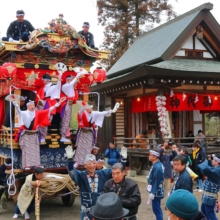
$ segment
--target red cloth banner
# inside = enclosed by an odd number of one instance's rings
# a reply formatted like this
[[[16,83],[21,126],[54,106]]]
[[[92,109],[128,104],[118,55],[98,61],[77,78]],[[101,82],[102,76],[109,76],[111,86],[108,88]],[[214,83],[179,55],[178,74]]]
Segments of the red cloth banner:
[[[183,94],[174,94],[174,96],[170,98],[170,95],[165,95],[167,99],[165,108],[166,107],[167,111],[187,111],[198,110],[206,112],[213,111],[220,111],[220,97],[214,94],[202,94],[198,95],[194,94],[185,94],[185,96],[183,99]],[[156,95],[151,95],[153,96],[148,96],[137,98],[132,100],[132,113],[142,112],[157,111],[156,103],[155,99]],[[198,101],[196,101],[196,96],[198,96]]]
[[[132,113],[144,112],[157,111],[156,100],[155,102],[156,95],[151,95],[153,96],[148,96],[137,98],[132,100]]]

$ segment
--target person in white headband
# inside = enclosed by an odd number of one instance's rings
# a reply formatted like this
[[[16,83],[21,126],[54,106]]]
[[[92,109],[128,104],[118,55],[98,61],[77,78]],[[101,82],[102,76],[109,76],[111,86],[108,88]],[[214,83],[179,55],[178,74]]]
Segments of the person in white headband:
[[[201,208],[202,213],[209,219],[217,220],[218,219],[215,214],[215,212],[218,212],[218,194],[220,187],[220,153],[216,153],[211,156],[212,155],[208,155],[208,160],[206,160],[202,163],[198,165],[198,167],[203,175],[207,177],[203,183],[203,192]]]
[[[163,165],[160,161],[159,159],[160,155],[158,150],[156,149],[149,151],[149,161],[153,162],[152,163],[152,167],[147,178],[148,185],[147,186],[147,190],[149,193],[148,205],[152,200],[152,209],[156,217],[156,219],[163,219],[163,215],[160,205],[161,207],[161,199],[165,198],[164,197],[164,169]]]
[[[13,21],[8,28],[7,33],[7,37],[3,37],[2,39],[3,41],[16,42],[18,43],[23,42],[28,42],[29,40],[30,31],[31,32],[35,30],[35,29],[32,25],[28,20],[24,20],[25,13],[23,10],[19,10],[16,12],[16,16],[17,20]]]

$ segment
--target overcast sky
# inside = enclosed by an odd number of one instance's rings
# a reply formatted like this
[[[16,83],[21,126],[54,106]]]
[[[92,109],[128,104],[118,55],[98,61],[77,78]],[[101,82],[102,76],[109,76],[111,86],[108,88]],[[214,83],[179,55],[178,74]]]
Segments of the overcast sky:
[[[43,28],[49,26],[46,24],[54,18],[57,18],[60,13],[64,13],[64,19],[70,24],[78,31],[80,31],[84,21],[88,21],[91,25],[90,30],[94,35],[95,39],[95,43],[97,47],[102,43],[103,39],[103,31],[102,27],[98,25],[96,4],[96,0],[39,0],[35,1],[31,0],[15,0],[5,1],[1,0],[0,27],[1,36],[5,36],[8,27],[10,23],[16,19],[16,11],[20,9],[25,10],[25,19],[29,20],[35,28]],[[206,0],[178,0],[178,3],[174,0],[170,0],[170,3],[174,5],[174,9],[178,14],[182,14],[204,3],[209,2]],[[219,11],[220,7],[220,0],[210,0],[210,2],[214,4],[214,9],[211,11],[218,22],[220,23],[220,15]]]

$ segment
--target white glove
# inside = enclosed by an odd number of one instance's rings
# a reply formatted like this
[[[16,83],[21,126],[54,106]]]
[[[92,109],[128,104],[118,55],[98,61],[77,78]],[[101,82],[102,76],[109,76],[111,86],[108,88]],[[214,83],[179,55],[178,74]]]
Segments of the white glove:
[[[56,108],[60,106],[60,103],[56,103],[54,106],[55,108],[56,106]]]
[[[11,38],[9,38],[9,42],[13,42],[15,41]]]
[[[122,148],[121,146],[121,153],[120,153],[124,160],[125,159],[127,158],[127,148],[123,146]]]
[[[73,149],[71,145],[68,145],[65,149],[67,158],[70,159],[72,159],[75,153],[75,151],[73,151]]]
[[[115,113],[112,111],[114,110],[109,110],[108,113],[109,114]]]
[[[112,111],[115,113],[118,109],[120,107],[120,103],[116,102],[116,103]]]
[[[15,107],[19,107],[18,103],[14,101],[15,102],[12,102]]]
[[[149,195],[149,199],[152,200],[154,200],[155,196],[153,193],[150,193]]]

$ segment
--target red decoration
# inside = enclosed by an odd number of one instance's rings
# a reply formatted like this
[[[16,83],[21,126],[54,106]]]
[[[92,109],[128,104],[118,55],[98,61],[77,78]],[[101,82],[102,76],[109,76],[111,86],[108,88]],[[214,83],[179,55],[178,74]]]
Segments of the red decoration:
[[[91,85],[94,83],[94,78],[93,74],[84,74],[83,76],[79,78],[79,82],[86,84]]]
[[[106,71],[100,67],[99,67],[95,70],[94,70],[93,74],[95,82],[98,83],[102,83],[105,79],[106,81]]]
[[[87,84],[83,83],[82,84],[79,80],[75,85],[75,89],[78,90],[82,91],[83,92],[89,92],[89,86]]]
[[[74,105],[79,98],[79,95],[77,90],[75,90],[75,95],[73,101],[73,103]]]
[[[8,79],[10,79],[14,78],[17,72],[17,68],[15,64],[13,63],[4,63],[2,66],[2,68],[3,76]]]
[[[0,81],[5,80],[5,79],[3,75],[3,68],[4,67],[0,66]]]

